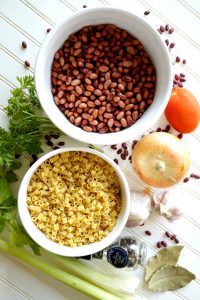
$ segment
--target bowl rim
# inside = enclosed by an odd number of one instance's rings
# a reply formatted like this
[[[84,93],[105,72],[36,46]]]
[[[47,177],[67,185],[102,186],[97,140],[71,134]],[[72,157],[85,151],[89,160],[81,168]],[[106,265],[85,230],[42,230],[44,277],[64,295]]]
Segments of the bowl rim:
[[[147,130],[161,117],[168,102],[171,93],[173,81],[172,67],[171,58],[167,46],[163,41],[159,33],[149,24],[143,19],[134,13],[115,7],[96,7],[94,8],[90,8],[76,12],[64,19],[55,26],[48,35],[40,49],[37,56],[35,70],[35,84],[39,100],[43,109],[49,118],[62,132],[75,139],[82,142],[89,143],[93,140],[93,143],[99,145],[106,145],[117,144],[137,137]],[[48,48],[51,39],[56,36],[57,32],[72,20],[86,14],[99,11],[102,12],[101,13],[109,11],[123,14],[133,18],[147,28],[157,42],[159,47],[164,55],[166,64],[168,68],[167,73],[168,76],[166,80],[166,91],[164,97],[160,103],[159,108],[154,110],[154,114],[151,118],[145,119],[146,111],[138,121],[132,125],[117,132],[100,134],[96,132],[87,132],[81,128],[73,125],[65,116],[66,122],[58,122],[58,118],[53,114],[52,110],[45,102],[45,91],[44,86],[40,86],[43,81],[43,76],[41,75],[40,68],[43,63],[43,58],[46,54],[45,53]],[[59,109],[56,105],[54,109]]]
[[[119,236],[124,228],[128,219],[129,214],[130,210],[130,192],[127,180],[125,176],[120,168],[111,158],[104,154],[96,150],[91,149],[83,147],[71,147],[67,148],[62,148],[57,150],[51,151],[47,153],[38,159],[29,169],[23,178],[18,192],[18,210],[21,221],[25,229],[32,239],[38,244],[45,249],[53,253],[58,254],[64,256],[68,256],[75,257],[87,255],[95,253],[105,248],[115,241]],[[116,230],[110,232],[107,237],[103,238],[101,241],[93,243],[78,247],[70,247],[61,245],[48,239],[36,226],[31,219],[26,203],[27,195],[27,188],[29,184],[31,178],[34,173],[41,164],[46,160],[58,154],[65,152],[71,152],[74,151],[78,151],[90,153],[95,155],[101,158],[112,166],[115,171],[116,172],[120,182],[120,185],[123,186],[125,204],[123,207],[123,215],[121,212],[120,222],[115,225],[114,228]]]

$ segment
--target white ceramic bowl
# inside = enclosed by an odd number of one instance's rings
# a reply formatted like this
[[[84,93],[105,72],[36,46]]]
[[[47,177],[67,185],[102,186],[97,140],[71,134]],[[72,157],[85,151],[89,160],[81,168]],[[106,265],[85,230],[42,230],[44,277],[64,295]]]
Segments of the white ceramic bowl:
[[[98,151],[86,148],[80,147],[74,147],[70,148],[64,148],[49,152],[43,156],[33,164],[24,177],[21,183],[18,195],[18,209],[20,218],[24,227],[33,240],[37,243],[42,247],[49,251],[60,255],[67,256],[82,256],[94,253],[99,251],[103,249],[113,242],[120,234],[124,228],[128,218],[130,209],[130,193],[127,181],[123,173],[116,163],[111,159]],[[122,208],[118,217],[118,220],[112,231],[103,239],[101,241],[79,247],[71,248],[67,246],[63,246],[48,239],[46,237],[34,224],[31,219],[30,213],[29,213],[26,202],[27,194],[27,188],[29,184],[31,178],[34,173],[37,169],[44,161],[57,154],[64,152],[68,152],[71,151],[81,151],[91,153],[95,155],[100,157],[111,165],[117,174],[119,179],[121,189],[122,203]]]
[[[83,10],[72,15],[55,27],[48,35],[39,52],[36,64],[35,75],[35,80],[37,92],[42,106],[48,116],[57,127],[66,134],[82,142],[105,145],[115,144],[135,138],[150,128],[161,116],[168,102],[172,87],[172,78],[171,63],[168,50],[165,44],[161,39],[160,34],[144,21],[145,20],[128,12],[120,9],[108,7],[103,7]],[[76,32],[83,27],[87,25],[95,25],[104,23],[112,23],[127,30],[131,34],[141,41],[155,66],[157,78],[155,95],[153,103],[145,112],[141,118],[134,124],[130,127],[119,132],[102,134],[96,133],[89,133],[70,123],[62,112],[58,108],[54,102],[51,90],[51,68],[55,52],[62,46],[70,34]]]

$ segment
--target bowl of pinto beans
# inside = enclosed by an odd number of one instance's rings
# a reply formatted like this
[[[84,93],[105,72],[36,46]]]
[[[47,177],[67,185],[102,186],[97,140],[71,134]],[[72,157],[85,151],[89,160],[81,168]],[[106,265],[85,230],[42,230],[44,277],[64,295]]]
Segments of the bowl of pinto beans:
[[[58,128],[66,134],[82,142],[105,145],[118,143],[133,139],[148,129],[161,117],[170,96],[172,85],[172,79],[171,62],[167,48],[156,31],[143,18],[117,8],[105,7],[88,9],[74,13],[52,29],[48,35],[39,52],[36,64],[35,77],[36,88],[40,102],[47,115]]]

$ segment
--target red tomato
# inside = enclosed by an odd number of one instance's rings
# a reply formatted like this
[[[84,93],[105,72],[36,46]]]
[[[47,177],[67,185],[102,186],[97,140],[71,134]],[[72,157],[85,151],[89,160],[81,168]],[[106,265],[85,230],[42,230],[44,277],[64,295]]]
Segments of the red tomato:
[[[165,115],[167,119],[171,126],[179,132],[182,133],[189,133],[195,130],[199,123],[200,119],[200,107],[199,103],[196,98],[195,98],[191,92],[184,88],[177,88],[173,90],[167,106],[165,110]]]

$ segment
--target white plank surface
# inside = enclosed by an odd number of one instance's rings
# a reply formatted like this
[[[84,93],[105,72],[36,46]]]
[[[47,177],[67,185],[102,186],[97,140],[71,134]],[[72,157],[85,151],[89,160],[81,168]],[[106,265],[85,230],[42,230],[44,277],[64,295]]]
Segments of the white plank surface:
[[[0,87],[1,95],[0,104],[6,105],[10,89],[16,85],[16,76],[22,76],[29,73],[33,75],[35,62],[39,49],[47,34],[46,29],[52,27],[63,18],[71,15],[74,11],[82,9],[84,4],[90,7],[109,5],[121,7],[145,18],[155,30],[161,25],[169,24],[175,28],[175,32],[170,36],[163,34],[163,40],[168,39],[177,43],[171,53],[173,61],[177,55],[187,60],[187,65],[174,64],[174,73],[182,72],[186,74],[187,82],[185,86],[193,92],[196,97],[200,100],[200,72],[199,68],[200,46],[200,37],[199,33],[200,23],[200,1],[196,0],[119,0],[88,0],[84,1],[78,0],[52,0],[48,1],[42,0],[1,0],[0,5]],[[197,279],[186,287],[175,292],[157,293],[149,292],[143,282],[143,269],[139,268],[135,274],[141,278],[141,283],[137,292],[152,300],[178,300],[182,299],[189,300],[200,300],[200,294],[200,207],[200,181],[190,180],[184,187],[188,193],[188,200],[186,214],[181,220],[171,223],[161,216],[154,212],[144,226],[139,227],[123,232],[134,234],[148,245],[148,258],[156,253],[156,242],[163,238],[166,230],[176,233],[185,247],[181,259],[181,264],[189,269],[197,275]],[[38,300],[42,299],[57,300],[69,299],[76,300],[85,300],[90,298],[84,296],[38,272],[3,254],[0,254],[0,299],[15,300],[33,299]],[[190,149],[192,162],[190,172],[200,173],[200,127],[195,132],[185,137]],[[120,162],[120,166],[123,170],[128,180],[131,189],[141,190],[145,186],[135,175],[129,162]],[[164,127],[167,123],[163,116],[152,128]],[[0,111],[0,125],[6,127],[7,123],[6,116]],[[115,158],[117,154],[105,145],[104,150],[110,157]],[[27,71],[23,65],[25,60],[30,60],[31,68]],[[66,141],[68,145],[81,144],[67,137]],[[20,43],[24,40],[28,43],[28,49],[22,49]],[[147,229],[152,230],[152,236],[148,237],[143,233]],[[143,14],[146,9],[152,11],[147,17]]]

